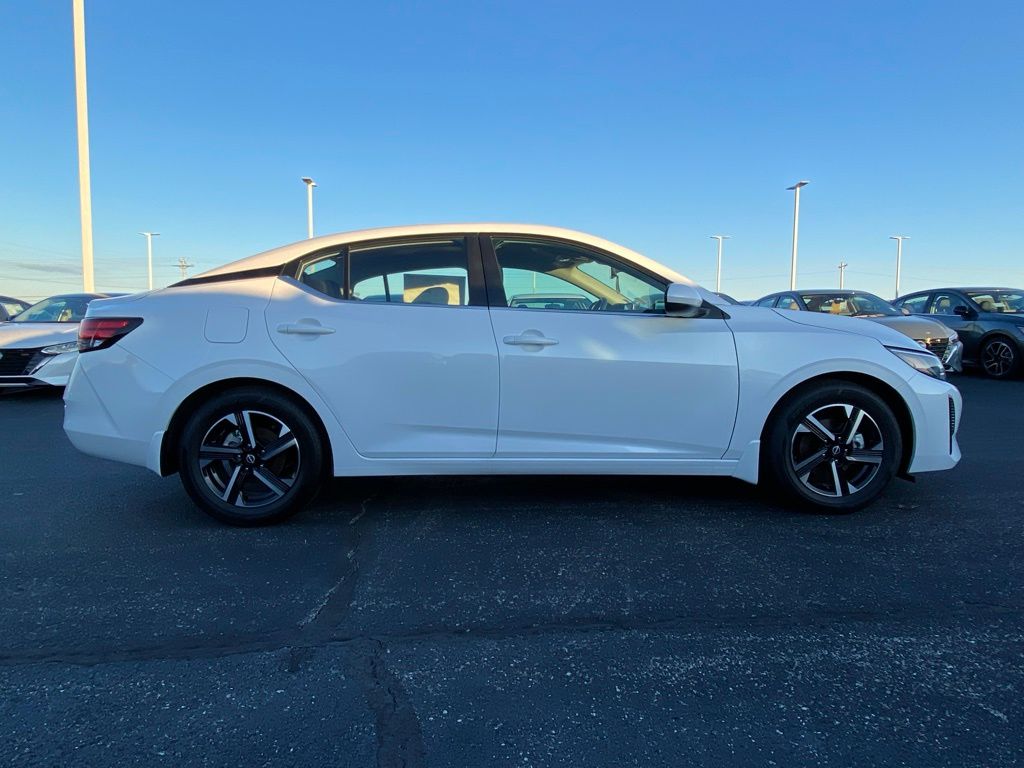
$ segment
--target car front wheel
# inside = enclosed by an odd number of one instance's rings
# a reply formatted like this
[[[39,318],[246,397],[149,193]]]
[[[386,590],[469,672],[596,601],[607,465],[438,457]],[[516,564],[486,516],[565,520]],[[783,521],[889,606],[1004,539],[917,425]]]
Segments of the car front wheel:
[[[896,475],[902,453],[902,440],[898,423],[890,407],[875,393],[858,385],[841,382],[821,384],[791,399],[777,411],[768,427],[762,451],[762,469],[765,481],[796,502],[824,511],[847,512],[862,508],[877,498]]]
[[[993,378],[1006,378],[1015,373],[1018,363],[1018,355],[1014,344],[1007,339],[997,336],[986,341],[982,347],[981,358],[982,367],[986,374]]]
[[[223,392],[202,403],[188,419],[182,431],[179,449],[179,470],[184,487],[195,503],[208,514],[225,523],[244,526],[263,525],[279,521],[299,511],[315,494],[322,476],[323,451],[319,434],[312,420],[303,409],[289,399],[269,390],[252,387]]]

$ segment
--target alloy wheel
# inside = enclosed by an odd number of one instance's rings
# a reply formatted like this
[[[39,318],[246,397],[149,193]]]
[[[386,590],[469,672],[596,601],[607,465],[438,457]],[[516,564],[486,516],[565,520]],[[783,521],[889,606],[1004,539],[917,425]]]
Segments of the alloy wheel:
[[[995,339],[986,344],[983,351],[982,362],[985,372],[994,377],[1002,377],[1008,375],[1013,368],[1015,360],[1014,351],[1008,343],[999,339]]]
[[[256,508],[268,505],[283,497],[294,485],[299,473],[301,459],[298,440],[289,426],[273,415],[261,411],[240,409],[219,417],[206,433],[201,443],[198,455],[199,471],[209,490],[225,503],[242,508]]]
[[[803,417],[794,430],[790,444],[790,456],[793,470],[800,483],[815,494],[836,498],[853,495],[867,486],[879,472],[884,456],[884,447],[882,433],[875,419],[861,407],[845,403],[834,403],[817,408]]]

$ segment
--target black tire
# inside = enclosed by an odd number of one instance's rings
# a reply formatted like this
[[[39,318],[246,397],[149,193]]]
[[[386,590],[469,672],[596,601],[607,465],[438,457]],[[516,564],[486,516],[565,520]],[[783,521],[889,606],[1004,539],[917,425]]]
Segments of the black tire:
[[[324,473],[324,450],[317,427],[305,410],[290,399],[269,389],[252,386],[222,392],[201,403],[188,418],[181,433],[179,445],[179,472],[185,489],[197,506],[220,522],[240,526],[257,526],[278,522],[300,511],[316,494]]]
[[[1013,377],[1017,373],[1020,366],[1020,356],[1018,348],[1014,341],[1004,336],[996,335],[988,338],[982,343],[979,359],[980,366],[986,375],[995,379],[1005,379]]]
[[[872,391],[855,384],[832,380],[802,391],[782,403],[767,426],[761,449],[761,477],[764,484],[800,506],[823,512],[843,513],[858,510],[873,502],[885,489],[897,473],[902,455],[902,435],[896,418],[888,404]]]

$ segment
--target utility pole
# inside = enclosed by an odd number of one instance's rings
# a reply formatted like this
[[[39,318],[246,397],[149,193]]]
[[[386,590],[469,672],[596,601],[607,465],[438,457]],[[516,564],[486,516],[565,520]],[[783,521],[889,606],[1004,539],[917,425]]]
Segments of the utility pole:
[[[794,210],[792,240],[790,291],[796,290],[797,263],[798,243],[799,221],[800,199],[800,189],[810,183],[806,180],[803,180],[786,189],[794,192]]]
[[[896,277],[895,280],[895,294],[894,298],[898,298],[900,294],[901,268],[902,256],[902,244],[905,239],[910,239],[909,236],[901,235],[894,235],[889,238],[897,241]]]
[[[314,236],[313,213],[313,188],[317,186],[313,179],[309,177],[302,177],[302,181],[307,187],[307,238],[311,240]]]
[[[88,122],[84,0],[73,0],[73,26],[77,133],[82,255],[83,289],[87,292],[95,291],[93,256],[93,244]]]
[[[716,293],[721,291],[721,272],[722,262],[723,240],[732,238],[730,236],[722,235],[714,235],[709,238],[718,240],[717,251],[716,287],[715,289]]]
[[[148,280],[148,290],[153,291],[153,272],[152,249],[152,238],[161,234],[157,232],[139,232],[138,234],[145,236],[147,240],[147,258]]]
[[[841,261],[838,266],[839,272],[839,288],[841,291],[844,287],[844,273],[848,265],[845,261]]]
[[[183,256],[180,256],[176,265],[180,271],[181,280],[185,280],[187,277],[187,270],[196,265],[193,263],[187,262]]]

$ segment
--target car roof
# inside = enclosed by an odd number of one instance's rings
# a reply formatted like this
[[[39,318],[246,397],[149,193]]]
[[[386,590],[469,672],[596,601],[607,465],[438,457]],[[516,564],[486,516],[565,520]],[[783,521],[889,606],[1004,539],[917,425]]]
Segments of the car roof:
[[[193,279],[204,278],[278,266],[317,250],[363,241],[430,235],[442,235],[488,233],[537,236],[567,239],[621,256],[638,265],[676,282],[695,284],[692,280],[664,265],[616,243],[582,232],[553,226],[497,222],[413,225],[376,228],[337,233],[299,241],[238,260],[202,273]]]
[[[68,293],[66,294],[56,294],[45,298],[50,299],[60,299],[83,298],[109,298],[128,295],[124,293]]]

